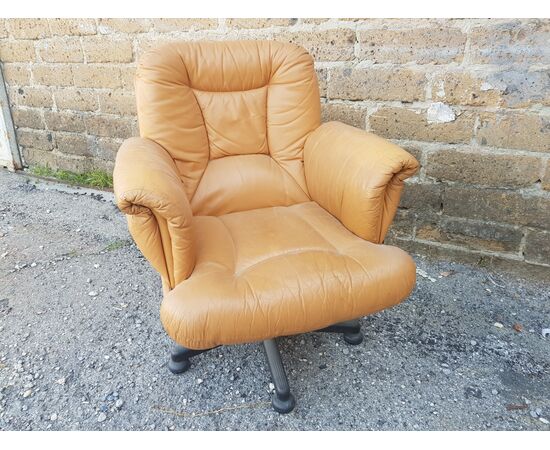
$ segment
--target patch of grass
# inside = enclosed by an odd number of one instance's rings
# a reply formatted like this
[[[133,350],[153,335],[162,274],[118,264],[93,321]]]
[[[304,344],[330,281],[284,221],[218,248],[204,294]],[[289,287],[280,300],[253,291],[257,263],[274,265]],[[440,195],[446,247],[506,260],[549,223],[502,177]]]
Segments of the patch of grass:
[[[111,243],[107,246],[105,247],[104,251],[113,251],[131,245],[131,241],[127,240],[116,240]]]
[[[100,188],[112,188],[113,184],[112,175],[109,174],[103,171],[97,170],[81,173],[77,173],[65,170],[57,170],[42,166],[35,166],[30,169],[32,174],[47,178],[52,178],[68,184],[86,186]]]

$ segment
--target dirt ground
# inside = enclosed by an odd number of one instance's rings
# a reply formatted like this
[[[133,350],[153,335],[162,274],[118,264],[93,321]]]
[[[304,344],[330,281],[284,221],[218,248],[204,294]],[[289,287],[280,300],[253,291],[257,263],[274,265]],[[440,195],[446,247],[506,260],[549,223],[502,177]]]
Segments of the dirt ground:
[[[278,340],[298,407],[289,415],[279,415],[271,409],[269,389],[270,377],[260,343],[219,348],[194,358],[193,367],[185,375],[171,375],[166,366],[170,343],[159,322],[160,279],[134,245],[128,233],[125,220],[113,204],[111,193],[67,187],[0,169],[0,430],[86,429],[161,430],[185,429],[306,430],[334,429],[417,430],[550,430],[550,336],[544,337],[542,330],[550,327],[550,285],[445,261],[432,261],[415,255],[420,272],[415,290],[409,299],[397,307],[363,319],[364,343],[350,347],[337,335],[313,333]]]

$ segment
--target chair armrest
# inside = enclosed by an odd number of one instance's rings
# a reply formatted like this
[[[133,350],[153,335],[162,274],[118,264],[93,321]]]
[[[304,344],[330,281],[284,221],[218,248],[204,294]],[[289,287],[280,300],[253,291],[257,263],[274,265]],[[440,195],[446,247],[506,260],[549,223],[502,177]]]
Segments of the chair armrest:
[[[191,230],[192,213],[184,187],[173,159],[161,146],[151,140],[136,137],[125,140],[117,154],[113,176],[115,196],[118,208],[126,215],[130,231],[139,249],[161,275],[165,289],[171,289],[190,275],[194,267],[195,261]]]
[[[417,170],[419,165],[415,158],[401,148],[382,138],[362,130],[337,122],[329,122],[322,125],[307,138],[304,149],[304,161],[306,182],[312,199],[337,218],[351,231],[362,238],[375,243],[382,243],[396,212],[405,179],[413,175]]]

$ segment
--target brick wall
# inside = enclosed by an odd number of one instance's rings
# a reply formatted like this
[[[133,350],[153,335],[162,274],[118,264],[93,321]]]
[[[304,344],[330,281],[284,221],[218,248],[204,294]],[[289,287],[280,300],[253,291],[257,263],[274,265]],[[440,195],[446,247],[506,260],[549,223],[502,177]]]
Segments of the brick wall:
[[[116,151],[124,138],[138,134],[132,80],[138,57],[150,47],[172,40],[223,39],[271,39],[294,42],[307,48],[315,58],[322,95],[324,120],[340,120],[390,138],[414,154],[423,165],[419,175],[409,182],[388,240],[412,251],[548,274],[550,270],[550,20],[302,19],[11,19],[0,22],[0,53],[19,144],[26,162],[80,171],[92,168],[111,169]]]

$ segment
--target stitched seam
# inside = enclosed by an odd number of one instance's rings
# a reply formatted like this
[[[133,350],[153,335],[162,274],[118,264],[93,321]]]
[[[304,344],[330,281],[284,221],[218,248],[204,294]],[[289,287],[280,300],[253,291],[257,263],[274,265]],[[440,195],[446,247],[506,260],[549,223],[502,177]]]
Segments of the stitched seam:
[[[229,227],[227,225],[224,221],[222,217],[217,217],[220,221],[224,227],[226,229],[232,244],[233,252],[233,273],[235,276],[235,271],[237,260],[237,251],[234,239]]]
[[[196,91],[202,93],[207,93],[214,94],[218,93],[222,94],[227,93],[234,93],[247,92],[262,89],[268,86],[269,82],[268,83],[258,87],[254,88],[238,90],[224,91],[214,91],[202,90],[191,86],[187,86],[194,91]]]
[[[292,213],[300,220],[307,225],[312,229],[323,239],[326,244],[334,250],[334,252],[339,253],[341,254],[340,250],[331,242],[326,238],[324,234],[319,231],[319,229],[315,227],[312,223],[308,221],[303,217],[299,215],[293,210],[292,209]]]
[[[206,124],[204,116],[204,114],[193,89],[190,87],[188,87],[192,92],[195,100],[197,104],[199,111],[200,111],[207,140],[208,150],[208,161],[193,191],[193,193],[190,200],[189,201],[191,202],[206,171],[208,164],[210,160],[210,156],[211,148],[210,141]]]
[[[269,257],[256,262],[237,272],[235,272],[235,276],[238,277],[242,276],[242,274],[257,266],[269,261],[285,256],[291,255],[295,255],[307,253],[326,253],[333,254],[339,256],[347,256],[343,255],[337,251],[329,250],[321,248],[311,248],[309,249],[295,249],[283,252]]]

